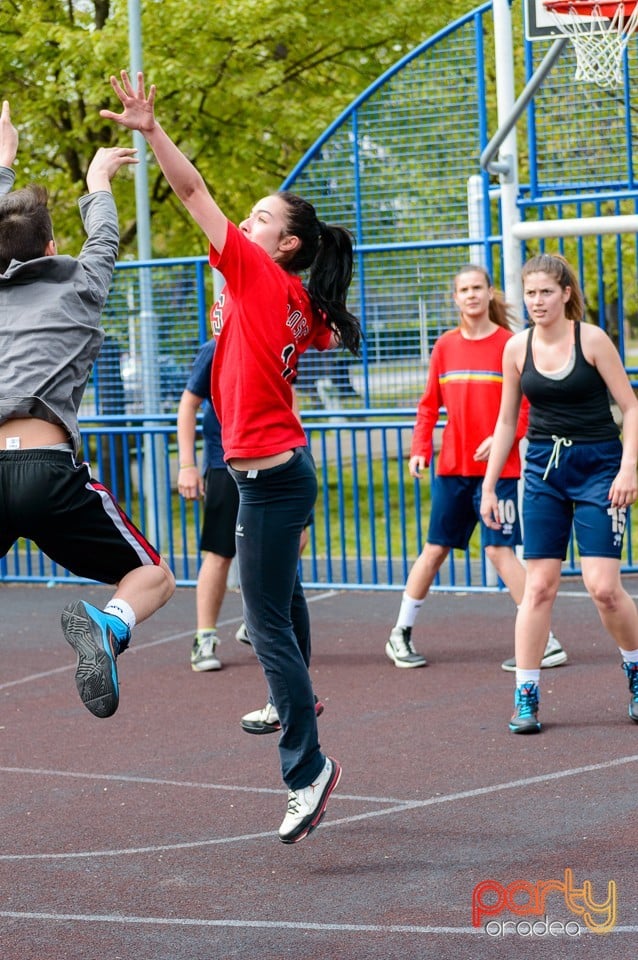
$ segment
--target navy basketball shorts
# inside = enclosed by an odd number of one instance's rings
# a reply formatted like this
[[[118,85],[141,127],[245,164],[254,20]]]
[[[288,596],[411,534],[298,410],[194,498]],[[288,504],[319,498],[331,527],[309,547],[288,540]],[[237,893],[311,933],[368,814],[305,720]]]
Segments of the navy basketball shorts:
[[[566,559],[572,524],[580,556],[620,558],[626,521],[626,508],[611,508],[608,492],[620,466],[622,446],[618,439],[601,443],[574,443],[570,446],[561,446],[557,465],[547,466],[555,445],[551,442],[530,441],[527,449],[524,478],[523,513],[525,535],[524,540],[524,558],[529,559]]]
[[[204,515],[200,539],[200,549],[225,558],[233,558],[236,552],[235,537],[235,530],[239,501],[239,495],[236,483],[226,467],[218,468],[207,468],[204,479],[205,483]]]
[[[429,543],[456,549],[466,549],[476,525],[480,522],[482,547],[491,546],[514,548],[522,543],[520,518],[518,506],[518,480],[514,478],[501,479],[495,484],[502,527],[498,530],[489,529],[483,522],[480,516],[483,477],[445,476],[436,475],[432,484],[430,521],[427,539]]]
[[[77,576],[109,584],[116,584],[133,569],[146,565],[159,565],[161,557],[121,509],[108,489],[92,477],[87,463],[77,464],[71,452],[44,448],[35,448],[16,451],[0,451],[0,557],[4,557],[18,538],[30,539],[53,561]]]

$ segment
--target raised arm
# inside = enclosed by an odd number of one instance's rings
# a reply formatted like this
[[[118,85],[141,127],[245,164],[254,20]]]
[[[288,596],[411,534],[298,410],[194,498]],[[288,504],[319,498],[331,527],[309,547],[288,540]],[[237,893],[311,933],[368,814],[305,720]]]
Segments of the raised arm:
[[[87,189],[90,194],[101,190],[111,192],[111,181],[120,168],[124,165],[136,164],[139,162],[135,155],[137,151],[133,148],[111,147],[113,148],[99,148],[93,158],[87,171]]]
[[[16,158],[18,146],[18,132],[11,122],[9,101],[5,100],[2,104],[2,110],[0,114],[0,166],[11,168]]]
[[[156,86],[151,84],[147,97],[145,91],[144,78],[141,72],[137,74],[137,89],[134,89],[126,72],[121,70],[121,84],[113,75],[109,80],[124,109],[120,115],[108,110],[101,110],[99,115],[129,129],[139,131],[150,146],[166,178],[177,196],[194,219],[203,230],[212,246],[220,253],[223,249],[226,238],[228,220],[212,197],[203,179],[192,163],[165,132],[155,118],[154,109]]]

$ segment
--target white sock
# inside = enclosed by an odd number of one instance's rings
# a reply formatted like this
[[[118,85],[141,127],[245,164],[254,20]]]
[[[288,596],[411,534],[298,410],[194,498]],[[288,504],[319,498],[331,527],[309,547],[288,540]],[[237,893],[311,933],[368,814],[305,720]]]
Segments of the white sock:
[[[104,608],[104,613],[115,615],[125,623],[131,632],[136,623],[136,616],[131,606],[124,600],[114,597]]]
[[[540,679],[540,668],[531,670],[521,669],[517,667],[516,670],[516,685],[520,686],[524,684],[532,682],[538,686]]]
[[[402,596],[402,600],[398,617],[395,627],[406,628],[412,628],[416,620],[419,611],[424,601],[423,599],[419,600],[409,597],[405,591]]]
[[[638,662],[638,650],[632,650],[628,651],[624,649],[619,647],[619,650],[623,658],[624,662],[630,663],[634,663]]]

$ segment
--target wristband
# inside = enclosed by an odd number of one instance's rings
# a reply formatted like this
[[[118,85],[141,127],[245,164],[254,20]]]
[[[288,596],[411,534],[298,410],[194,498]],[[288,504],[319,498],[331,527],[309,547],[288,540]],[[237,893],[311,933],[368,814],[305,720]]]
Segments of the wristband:
[[[196,467],[196,464],[192,463],[190,464],[180,464],[179,467],[180,470],[185,469],[192,468]]]

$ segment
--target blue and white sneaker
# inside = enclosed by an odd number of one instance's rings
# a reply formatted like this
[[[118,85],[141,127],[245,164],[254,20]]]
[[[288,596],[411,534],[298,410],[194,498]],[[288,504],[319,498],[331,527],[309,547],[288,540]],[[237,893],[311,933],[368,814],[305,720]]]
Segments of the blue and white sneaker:
[[[541,732],[541,724],[538,720],[538,712],[540,696],[538,685],[532,682],[528,682],[515,687],[515,711],[509,723],[509,728],[511,732],[519,734],[528,734]]]
[[[75,601],[64,608],[61,620],[65,638],[78,655],[75,681],[80,697],[87,708],[93,715],[103,718],[113,715],[117,709],[119,701],[119,688],[116,659],[127,647],[130,639],[130,629],[120,618],[106,613],[83,601]]]
[[[623,662],[622,666],[628,678],[629,688],[632,695],[629,705],[629,717],[636,723],[638,723],[638,663]]]

